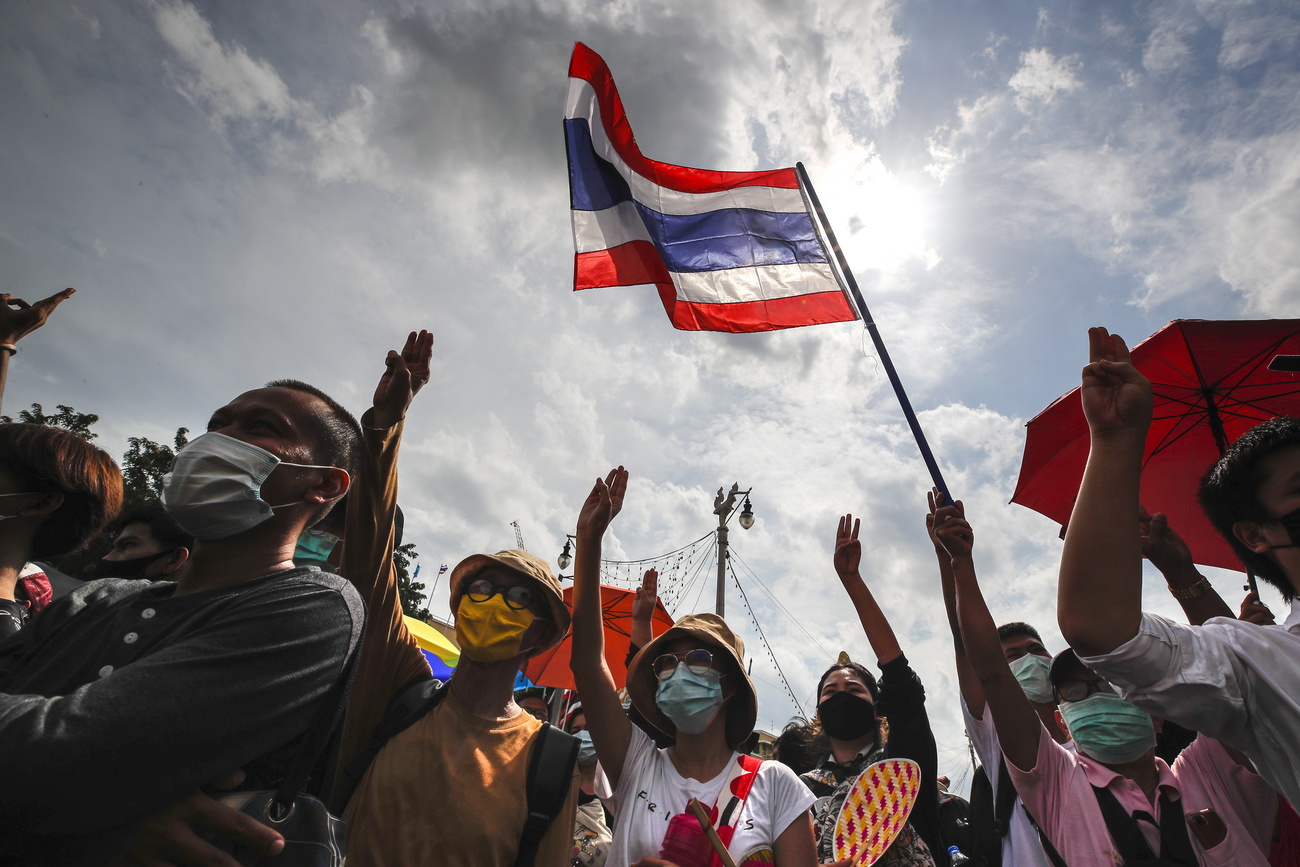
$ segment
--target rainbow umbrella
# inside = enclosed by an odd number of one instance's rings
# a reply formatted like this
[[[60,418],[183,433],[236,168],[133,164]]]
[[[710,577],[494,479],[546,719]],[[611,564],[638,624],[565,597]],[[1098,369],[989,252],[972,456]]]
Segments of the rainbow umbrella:
[[[423,621],[404,615],[403,619],[408,630],[412,634],[425,657],[435,678],[442,680],[447,680],[458,663],[460,654],[459,649],[455,643],[436,629]]]

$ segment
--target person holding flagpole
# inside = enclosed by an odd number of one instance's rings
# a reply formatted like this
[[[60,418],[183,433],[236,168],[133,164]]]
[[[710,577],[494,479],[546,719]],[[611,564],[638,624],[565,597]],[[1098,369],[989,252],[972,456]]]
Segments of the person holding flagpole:
[[[662,750],[628,718],[618,698],[615,683],[605,661],[599,585],[599,566],[603,534],[622,505],[629,474],[620,466],[595,483],[579,515],[574,576],[572,669],[596,753],[614,791],[617,818],[607,864],[643,867],[686,866],[687,860],[668,860],[676,853],[698,852],[704,865],[712,860],[699,824],[687,810],[691,799],[699,800],[737,867],[774,863],[780,867],[811,867],[816,863],[811,814],[812,795],[793,772],[780,762],[763,762],[736,751],[752,733],[757,711],[756,692],[743,666],[743,644],[722,618],[712,614],[689,614],[640,650],[628,670],[627,688],[634,707],[655,727],[677,738],[673,746]]]

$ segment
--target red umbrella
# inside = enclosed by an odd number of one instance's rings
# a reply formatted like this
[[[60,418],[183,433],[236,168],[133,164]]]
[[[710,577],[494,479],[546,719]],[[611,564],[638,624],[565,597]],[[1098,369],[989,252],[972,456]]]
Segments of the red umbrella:
[[[1196,563],[1241,571],[1243,565],[1201,511],[1196,495],[1200,480],[1234,440],[1257,423],[1280,415],[1300,415],[1300,319],[1239,321],[1175,320],[1132,349],[1132,364],[1152,381],[1154,396],[1153,422],[1147,439],[1141,482],[1141,502],[1151,513],[1164,512],[1174,528],[1188,544]],[[1021,470],[1012,500],[1064,524],[1069,520],[1089,451],[1089,433],[1077,388],[1058,399],[1029,422]]]
[[[635,595],[635,591],[600,585],[601,605],[603,614],[606,663],[618,686],[622,687],[626,678],[626,658],[630,645],[630,631],[632,623],[632,605]],[[560,644],[528,660],[523,672],[526,677],[539,686],[576,689],[570,666],[572,637],[570,633]],[[657,599],[651,622],[652,635],[658,636],[673,625],[673,619]],[[565,601],[571,608],[573,588],[569,587],[563,591]]]

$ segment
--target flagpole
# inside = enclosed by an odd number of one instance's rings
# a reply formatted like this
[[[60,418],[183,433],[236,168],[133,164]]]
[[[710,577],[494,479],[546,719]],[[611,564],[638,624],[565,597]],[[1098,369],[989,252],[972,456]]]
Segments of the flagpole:
[[[801,188],[813,206],[819,223],[826,236],[854,302],[881,360],[934,484],[944,494],[945,502],[952,503],[952,498],[887,350],[867,307],[854,276],[849,266],[803,164],[799,161],[795,167]]]

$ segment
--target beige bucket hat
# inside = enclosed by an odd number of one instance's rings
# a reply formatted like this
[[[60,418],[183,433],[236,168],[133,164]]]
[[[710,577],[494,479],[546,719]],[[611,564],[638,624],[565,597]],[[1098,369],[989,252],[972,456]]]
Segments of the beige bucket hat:
[[[571,620],[571,613],[563,598],[560,581],[551,571],[547,563],[526,551],[513,549],[501,551],[493,555],[485,554],[473,554],[461,561],[453,570],[450,581],[450,594],[451,610],[455,612],[464,586],[480,573],[490,568],[501,568],[521,575],[534,581],[541,586],[553,620],[556,625],[555,637],[551,643],[534,651],[533,656],[559,643],[569,631]]]
[[[666,643],[684,637],[697,639],[715,649],[719,649],[734,661],[740,682],[726,706],[726,737],[728,745],[734,749],[743,744],[753,732],[757,711],[756,690],[744,668],[744,643],[718,615],[710,613],[686,615],[640,650],[629,666],[626,685],[633,704],[646,720],[664,733],[676,736],[675,726],[659,709],[655,701],[658,681],[653,672],[653,665]]]

